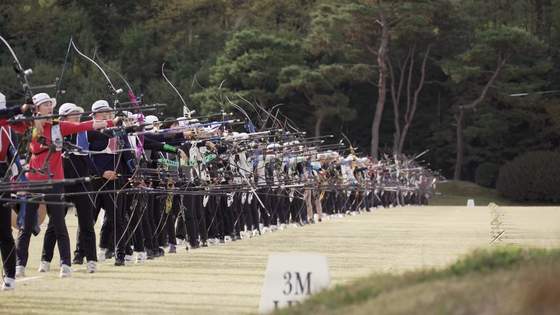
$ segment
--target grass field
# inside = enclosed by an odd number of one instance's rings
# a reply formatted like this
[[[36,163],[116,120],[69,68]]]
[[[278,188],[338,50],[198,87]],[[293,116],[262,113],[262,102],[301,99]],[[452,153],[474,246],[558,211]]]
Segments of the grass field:
[[[467,200],[472,199],[475,201],[475,205],[480,206],[485,206],[492,202],[496,203],[502,206],[509,206],[520,205],[501,197],[495,189],[490,189],[479,186],[472,182],[460,181],[448,181],[448,182],[437,184],[437,191],[441,193],[441,196],[436,196],[430,199],[430,205],[443,205],[447,206],[451,205],[458,206],[463,206],[467,205]]]
[[[487,207],[440,207],[432,206],[388,209],[332,220],[301,228],[293,228],[270,235],[193,251],[188,253],[182,248],[179,252],[139,265],[116,267],[110,264],[100,265],[98,274],[86,274],[85,269],[77,266],[71,278],[58,279],[58,256],[54,259],[50,274],[40,274],[36,271],[39,265],[42,235],[32,239],[30,259],[25,278],[17,283],[15,292],[0,292],[0,314],[36,313],[47,314],[70,313],[74,314],[113,313],[152,314],[156,313],[197,314],[219,314],[253,313],[257,311],[269,253],[306,253],[323,254],[328,257],[333,284],[343,284],[372,273],[385,274],[396,274],[420,268],[444,267],[473,248],[488,247],[490,240],[490,214]],[[548,207],[499,207],[506,233],[505,243],[549,248],[560,247],[560,208]],[[68,222],[73,247],[77,220],[69,216]]]
[[[489,249],[479,249],[464,256],[455,263],[446,268],[428,270],[424,269],[397,275],[379,273],[359,279],[347,285],[336,285],[333,289],[320,291],[300,305],[274,311],[274,315],[287,314],[317,315],[340,314],[350,315],[365,314],[517,314],[560,314],[560,250],[525,248],[514,246],[496,246]]]

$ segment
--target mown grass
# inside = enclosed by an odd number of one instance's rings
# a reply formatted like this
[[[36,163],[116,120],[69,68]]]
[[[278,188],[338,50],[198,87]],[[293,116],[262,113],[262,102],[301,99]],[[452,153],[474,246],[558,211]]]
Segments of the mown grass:
[[[400,313],[411,313],[406,296],[419,296],[409,302],[429,304],[420,310],[437,309],[430,301],[449,291],[458,296],[465,296],[466,301],[447,299],[456,303],[469,303],[469,297],[488,291],[486,287],[515,286],[515,281],[503,283],[500,272],[471,272],[465,276],[454,275],[439,281],[429,277],[431,268],[443,270],[465,253],[490,244],[490,216],[488,207],[428,207],[388,208],[333,220],[325,220],[321,223],[300,228],[290,227],[285,231],[246,240],[188,252],[181,246],[176,254],[167,254],[163,257],[145,263],[122,267],[112,266],[113,259],[98,267],[99,273],[87,274],[84,266],[75,266],[71,278],[62,279],[58,277],[59,265],[58,250],[51,266],[51,273],[38,273],[44,233],[32,238],[30,246],[30,259],[26,273],[29,281],[18,280],[15,292],[0,292],[0,314],[136,314],[244,314],[257,312],[262,291],[268,256],[273,253],[296,254],[318,254],[327,256],[333,285],[345,285],[372,274],[377,274],[375,280],[360,280],[350,288],[339,286],[335,287],[346,300],[359,303],[348,304],[348,313],[385,314],[384,310],[400,311],[392,308],[399,306],[403,308]],[[508,244],[530,247],[560,248],[560,208],[546,207],[500,207]],[[76,217],[69,215],[67,221],[73,249],[77,225]],[[427,272],[400,277],[390,276],[424,268]],[[481,276],[481,282],[469,282],[473,287],[452,279],[469,279]],[[547,298],[546,294],[532,297],[533,301]],[[535,285],[535,292],[548,291]],[[495,268],[506,273],[510,270]],[[507,274],[504,279],[513,279]],[[371,288],[372,281],[378,284]],[[387,290],[391,287],[402,289]]]
[[[477,250],[444,269],[409,272],[401,275],[380,274],[361,279],[346,285],[336,285],[333,289],[320,292],[302,304],[287,309],[277,310],[275,314],[432,314],[477,314],[481,313],[504,314],[560,314],[560,249],[551,250],[513,247],[502,247],[493,250]]]
[[[470,182],[460,181],[448,181],[448,182],[437,184],[437,191],[441,193],[441,196],[436,196],[430,199],[429,204],[437,206],[439,205],[452,206],[466,206],[469,199],[474,199],[476,206],[485,206],[492,202],[493,202],[502,206],[507,206],[522,205],[504,198],[499,195],[496,190],[482,187]]]

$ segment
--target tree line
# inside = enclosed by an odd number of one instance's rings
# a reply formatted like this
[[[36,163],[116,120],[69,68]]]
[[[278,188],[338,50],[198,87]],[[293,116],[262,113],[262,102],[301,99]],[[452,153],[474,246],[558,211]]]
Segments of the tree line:
[[[0,34],[10,42],[24,67],[33,67],[32,85],[48,84],[59,78],[61,93],[57,93],[59,103],[72,102],[88,108],[95,100],[107,98],[106,83],[102,73],[68,46],[71,37],[82,51],[104,67],[116,86],[126,86],[116,72],[125,78],[137,94],[143,94],[146,102],[168,103],[163,113],[169,116],[181,116],[183,103],[162,76],[162,63],[168,77],[182,94],[189,107],[201,114],[216,112],[234,102],[256,119],[263,115],[256,105],[269,109],[282,120],[290,120],[311,134],[346,134],[360,151],[374,159],[395,153],[411,154],[430,149],[425,158],[432,169],[440,169],[445,176],[474,181],[476,169],[483,164],[501,165],[526,151],[557,150],[560,142],[560,105],[554,93],[537,93],[557,89],[559,79],[560,21],[560,1],[554,0],[269,0],[4,0],[0,5]],[[21,101],[10,54],[3,48],[0,57],[0,91],[12,102]]]

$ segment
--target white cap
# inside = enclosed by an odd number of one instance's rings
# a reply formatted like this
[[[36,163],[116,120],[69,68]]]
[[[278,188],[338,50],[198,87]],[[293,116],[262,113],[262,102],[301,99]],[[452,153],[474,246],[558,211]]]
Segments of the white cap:
[[[186,124],[187,118],[185,117],[180,117],[176,119],[178,124],[179,124],[180,127],[184,127]]]
[[[190,119],[185,121],[185,122],[187,125],[198,124],[199,122],[199,120],[195,118],[194,119]]]
[[[157,116],[151,115],[149,115],[144,117],[144,123],[151,124],[153,124],[159,122],[159,120]],[[153,126],[146,126],[145,129],[148,130],[152,130],[153,128]]]
[[[83,113],[84,111],[84,109],[80,107],[75,104],[71,103],[65,103],[61,105],[59,109],[59,114],[62,115],[66,115],[71,112],[74,111],[78,111],[79,113]]]
[[[6,99],[4,95],[5,94],[0,93],[0,109],[2,109],[6,108]]]
[[[53,106],[56,106],[56,99],[52,98],[46,93],[39,93],[35,95],[34,95],[32,99],[34,104],[38,106],[46,102],[52,102]]]
[[[107,101],[103,100],[99,100],[95,102],[94,102],[92,106],[92,114],[89,115],[92,116],[94,112],[95,113],[98,112],[104,109],[111,109]]]
[[[280,144],[274,143],[272,144],[267,145],[267,149],[279,148],[283,148],[282,147]]]

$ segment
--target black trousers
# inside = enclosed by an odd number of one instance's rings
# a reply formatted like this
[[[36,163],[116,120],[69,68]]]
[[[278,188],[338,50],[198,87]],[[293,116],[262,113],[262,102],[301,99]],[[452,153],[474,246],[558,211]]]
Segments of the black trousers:
[[[105,211],[105,219],[101,231],[99,247],[104,249],[115,248],[117,258],[124,260],[126,244],[126,240],[124,236],[125,222],[124,195],[122,194],[110,193],[100,193],[94,195],[94,199],[98,213],[102,207]],[[92,183],[93,189],[96,191],[102,191],[119,190],[123,187],[124,181],[122,178],[109,181],[103,178],[104,179],[94,179]]]
[[[224,194],[226,195],[219,196],[219,206],[218,211],[220,211],[222,220],[219,223],[221,229],[223,234],[221,236],[225,237],[226,236],[234,236],[235,212],[233,198],[234,197],[228,194]]]
[[[195,213],[195,196],[191,195],[182,196],[183,207],[181,213],[182,217],[184,218],[183,222],[179,221],[177,227],[179,229],[184,229],[186,230],[183,235],[187,237],[186,239],[191,245],[195,245],[199,244],[198,238],[199,234],[198,224]]]
[[[55,234],[54,227],[49,224],[46,231],[44,236],[42,254],[41,261],[46,261],[50,263],[52,260],[54,255],[54,251],[56,244],[57,239]],[[65,208],[65,215],[66,217],[67,213],[68,208]]]
[[[201,195],[195,195],[194,198],[194,211],[198,225],[198,232],[199,230],[201,240],[206,240],[208,239],[208,235],[207,224],[205,216],[204,217],[203,196]]]
[[[135,252],[145,252],[144,241],[144,234],[142,218],[144,214],[146,207],[145,199],[145,195],[141,194],[129,194],[125,196],[126,200],[126,210],[127,210],[129,219],[127,227],[125,230],[127,240],[132,240],[127,243],[127,250],[130,246],[132,242],[133,247]]]
[[[152,226],[150,222],[149,215],[150,211],[149,204],[149,196],[144,194],[140,194],[139,198],[139,205],[142,209],[141,213],[141,222],[143,234],[143,244],[145,249],[150,250],[155,250],[155,246],[153,240],[154,231],[152,230]]]
[[[273,225],[278,225],[279,216],[278,213],[278,201],[277,190],[273,189],[268,189],[267,192],[268,194],[266,200],[266,205],[268,208],[269,213],[270,211],[270,223]]]
[[[76,240],[76,249],[74,253],[75,256],[80,255],[85,256],[87,261],[97,261],[96,250],[96,237],[94,227],[96,216],[94,219],[94,206],[93,195],[77,195],[73,196],[67,196],[66,201],[75,203],[78,219],[78,226]],[[65,186],[66,193],[94,191],[91,183],[84,183],[82,184]],[[50,249],[47,249],[47,244],[45,240],[45,244],[43,251],[43,255],[42,260],[51,261],[54,248],[54,243]],[[48,237],[46,233],[45,239]]]
[[[207,231],[208,238],[218,238],[218,231],[217,222],[218,220],[216,208],[217,208],[217,203],[216,196],[203,196],[203,203],[207,197],[207,202],[205,206],[203,204],[205,221],[206,221]]]
[[[240,196],[241,207],[244,219],[244,222],[246,226],[248,231],[251,231],[256,228],[254,227],[258,228],[258,218],[255,223],[251,207],[250,198],[250,194],[252,193],[241,193]],[[242,225],[242,230],[244,230]]]
[[[69,237],[65,221],[65,216],[66,212],[65,207],[58,205],[47,205],[47,213],[49,216],[49,222],[48,229],[52,229],[58,244],[61,263],[70,266],[71,264],[71,254]],[[17,247],[17,266],[25,266],[27,265],[29,253],[28,253],[31,234],[34,227],[39,204],[26,204],[26,211],[22,226],[18,234]],[[51,193],[60,194],[64,192],[64,187],[60,186],[54,186]],[[55,197],[48,197],[44,199],[46,201],[61,202],[63,197],[57,196]]]
[[[167,239],[167,243],[177,245],[176,242],[177,237],[176,235],[175,226],[180,209],[181,205],[180,196],[176,195],[172,197],[172,205],[169,214],[166,219],[166,226],[165,224]]]
[[[143,217],[144,237],[144,244],[147,249],[155,250],[158,246],[157,237],[156,238],[157,232],[156,230],[157,226],[156,220],[154,214],[154,203],[156,195],[155,194],[151,194],[146,196],[146,211]]]
[[[156,234],[154,238],[156,245],[160,247],[165,247],[167,244],[167,235],[166,224],[167,220],[171,215],[171,211],[167,212],[166,206],[168,195],[166,194],[159,194],[154,198],[153,214],[155,222],[156,229],[155,230]]]
[[[2,258],[3,263],[4,273],[7,277],[11,278],[15,278],[16,256],[16,252],[15,241],[12,234],[11,220],[12,214],[12,209],[8,207],[4,207],[2,203],[0,210],[0,250]],[[5,194],[1,194],[0,198],[6,198],[10,195]]]

